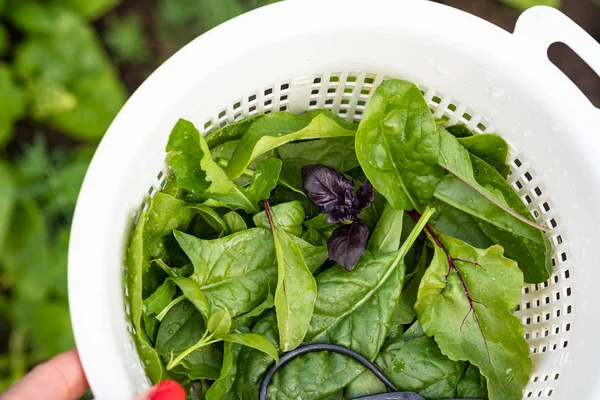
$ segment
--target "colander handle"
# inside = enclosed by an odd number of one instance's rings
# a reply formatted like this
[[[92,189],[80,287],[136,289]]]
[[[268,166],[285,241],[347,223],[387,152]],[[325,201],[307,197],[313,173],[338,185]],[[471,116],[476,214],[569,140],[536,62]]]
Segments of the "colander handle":
[[[518,19],[514,33],[515,35],[532,42],[532,51],[539,51],[541,56],[547,58],[548,49],[553,43],[561,42],[567,45],[577,54],[600,76],[600,44],[582,28],[563,13],[554,8],[543,6],[539,6],[528,9]]]

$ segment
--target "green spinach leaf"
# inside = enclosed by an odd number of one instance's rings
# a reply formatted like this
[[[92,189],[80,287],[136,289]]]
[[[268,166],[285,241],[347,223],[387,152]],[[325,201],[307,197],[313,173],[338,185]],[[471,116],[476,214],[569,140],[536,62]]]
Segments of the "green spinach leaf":
[[[199,380],[204,379],[213,380],[218,379],[223,357],[222,352],[212,346],[206,346],[196,350],[185,357],[179,365],[170,371],[172,375],[181,374],[186,376],[192,380]],[[177,353],[173,353],[173,356],[177,356]]]
[[[306,334],[313,312],[315,300],[317,296],[317,286],[314,278],[306,263],[299,247],[292,239],[285,230],[279,226],[276,216],[265,199],[264,206],[271,229],[277,262],[277,285],[275,293],[275,305],[280,338],[279,345],[283,351],[290,351],[299,346]]]
[[[500,244],[504,249],[507,257],[516,261],[524,274],[526,282],[537,283],[543,282],[550,277],[552,270],[551,259],[550,255],[552,251],[550,242],[546,235],[541,231],[530,230],[530,236],[525,238],[509,230],[500,229],[497,225],[486,222],[482,220],[477,220],[478,225],[485,234],[494,243]],[[518,195],[502,177],[487,164],[472,155],[471,160],[473,165],[476,180],[483,186],[493,188],[501,192],[509,207],[510,207],[521,215],[531,218],[531,214]]]
[[[175,295],[176,291],[176,287],[173,282],[167,280],[149,297],[146,299],[144,299],[142,307],[144,314],[148,315],[155,314],[159,314],[172,300]]]
[[[265,300],[269,292],[270,282],[275,282],[276,276],[275,253],[271,236],[268,230],[261,228],[255,228],[236,233],[220,239],[210,240],[203,240],[181,232],[174,232],[176,240],[195,266],[191,278],[206,297],[210,305],[211,314],[220,310],[227,309],[234,318],[252,310]]]
[[[210,312],[209,308],[210,308],[208,301],[203,293],[200,289],[198,285],[190,278],[177,277],[175,278],[168,278],[177,285],[182,292],[186,299],[190,301],[205,319],[209,319]]]
[[[474,133],[464,124],[458,124],[456,125],[450,126],[445,128],[447,131],[457,138],[466,138],[474,136]]]
[[[233,179],[239,177],[244,171],[252,160],[269,150],[293,141],[334,137],[346,137],[355,135],[355,131],[342,126],[332,118],[323,113],[317,115],[306,125],[306,117],[281,112],[267,115],[251,125],[247,132],[243,135],[227,167],[227,175]]]
[[[378,365],[387,377],[391,379],[396,385],[404,390],[413,391],[428,399],[455,398],[457,393],[457,386],[459,381],[463,376],[468,364],[463,361],[453,361],[443,355],[433,338],[422,336],[408,341],[398,338],[386,343],[377,360]]]
[[[248,328],[252,326],[266,311],[272,309],[274,306],[274,297],[270,292],[264,302],[251,311],[238,317],[234,321],[234,326],[239,327],[243,327]]]
[[[249,187],[241,187],[234,185],[229,191],[221,193],[212,193],[204,198],[208,199],[204,203],[213,207],[226,207],[235,210],[240,209],[250,214],[257,214],[260,210],[257,204],[263,199],[269,197],[270,193],[277,185],[282,163],[280,159],[267,159],[260,163],[258,167],[253,173]]]
[[[226,342],[224,345],[224,349],[223,362],[219,377],[210,387],[206,394],[206,400],[236,400],[237,396],[234,391],[234,386],[237,369],[237,364],[238,356],[242,347],[241,345],[231,342]]]
[[[429,235],[435,249],[434,259],[422,278],[416,306],[418,318],[426,334],[434,337],[442,352],[453,360],[466,360],[478,367],[487,380],[491,400],[519,400],[532,370],[532,362],[529,356],[529,347],[523,336],[524,329],[518,318],[511,313],[520,300],[523,275],[515,262],[504,257],[501,246],[493,246],[485,250],[477,249],[456,239],[429,231]]]
[[[464,375],[457,385],[457,397],[462,398],[487,398],[487,387],[485,379],[481,375],[477,367],[473,365],[469,365]]]
[[[182,119],[177,122],[170,135],[166,150],[169,154],[168,162],[174,173],[180,186],[195,195],[206,192],[213,193],[226,193],[234,187],[233,182],[227,178],[225,173],[212,158],[208,146],[200,133],[191,122]]]
[[[171,359],[167,365],[167,370],[171,370],[175,368],[180,364],[191,358],[189,357],[205,348],[211,348],[213,344],[222,341],[239,344],[259,350],[267,354],[277,362],[279,362],[278,352],[275,346],[267,339],[260,335],[252,333],[228,333],[231,328],[231,316],[226,309],[214,313],[209,319],[206,332],[195,344],[187,348],[175,357]]]
[[[510,169],[507,163],[509,151],[508,143],[500,136],[493,134],[480,134],[471,137],[459,138],[458,142],[468,150],[473,155],[479,157],[495,169],[496,169],[501,176],[506,179],[510,170]]]
[[[245,347],[240,350],[237,365],[236,376],[234,386],[238,397],[242,400],[258,400],[258,391],[263,378],[264,374],[273,362],[271,357],[265,353],[249,348]],[[277,319],[274,312],[270,312],[264,317],[256,323],[251,332],[255,334],[259,334],[266,338],[278,349],[279,333],[277,327]]]
[[[494,244],[480,227],[479,223],[473,216],[469,214],[441,201],[437,201],[435,207],[437,211],[435,215],[430,219],[430,224],[443,233],[466,242],[478,248],[487,248]]]
[[[165,238],[171,235],[174,229],[185,230],[193,218],[194,212],[188,208],[187,204],[183,201],[162,193],[158,193],[153,199],[147,212],[140,217],[140,221],[145,218],[143,237],[143,249],[142,270],[143,298],[146,298],[154,292],[162,282],[162,272],[160,268],[150,261],[168,256],[165,246]]]
[[[436,186],[443,177],[444,171],[438,164],[438,156],[440,149],[440,141],[435,121],[418,87],[411,83],[398,80],[386,80],[378,87],[370,100],[356,135],[356,149],[357,157],[364,172],[377,191],[382,194],[394,208],[401,210],[422,209],[431,201]]]
[[[228,125],[206,136],[206,143],[211,150],[218,146],[230,141],[239,140],[253,123],[263,117],[265,114],[259,114]]]
[[[289,237],[294,244],[298,247],[305,261],[310,272],[313,273],[318,270],[318,269],[328,258],[328,250],[326,246],[316,246],[296,236],[290,235]]]
[[[207,327],[208,332],[213,334],[213,337],[218,339],[223,337],[228,334],[231,328],[232,322],[230,313],[225,308],[224,310],[220,310],[211,315],[208,320]]]
[[[167,375],[164,365],[158,353],[150,343],[150,339],[146,336],[142,327],[142,271],[144,262],[143,237],[145,222],[143,217],[137,224],[130,244],[128,256],[128,271],[127,275],[131,313],[131,320],[135,331],[134,338],[137,345],[138,353],[144,365],[145,371],[149,378],[153,382],[158,382],[164,379]]]
[[[276,362],[279,362],[279,357],[277,348],[271,343],[268,339],[261,335],[253,333],[229,333],[222,338],[225,342],[229,342],[238,344],[258,350],[268,355]]]
[[[155,267],[151,260],[158,258],[165,254],[163,238],[175,229],[185,229],[193,217],[193,212],[187,208],[184,202],[166,194],[158,193],[153,199],[147,212],[142,215],[136,226],[129,248],[127,264],[128,268],[127,279],[131,312],[131,320],[135,330],[135,340],[148,377],[154,382],[162,381],[167,375],[165,368],[157,352],[152,346],[142,326],[142,315],[143,299],[153,293],[160,284],[159,267]]]
[[[362,373],[344,389],[345,398],[350,399],[371,395],[386,393],[388,390],[384,383],[377,377],[374,374],[367,370]]]
[[[421,252],[421,256],[415,270],[411,274],[406,276],[402,291],[401,297],[392,319],[392,329],[395,331],[399,331],[401,326],[412,323],[415,319],[417,315],[414,307],[417,300],[417,296],[420,283],[427,267],[427,261],[428,261],[426,248],[424,247]]]
[[[207,206],[201,205],[190,207],[197,211],[202,218],[210,225],[212,229],[216,231],[220,236],[226,234],[228,231],[228,227],[226,223],[222,217],[212,208]]]
[[[368,249],[384,252],[393,252],[398,250],[400,246],[404,214],[403,210],[394,209],[389,203],[385,205],[384,210],[372,234],[368,244]]]
[[[231,234],[232,233],[243,231],[248,229],[247,225],[244,219],[238,213],[234,211],[230,211],[222,216],[222,218],[225,223],[227,227],[227,232]]]
[[[291,235],[298,236],[302,235],[303,225],[302,227],[305,217],[305,212],[302,203],[299,201],[292,201],[294,202],[282,203],[272,207],[273,217],[276,223],[282,230]],[[270,229],[269,219],[265,211],[260,212],[262,213],[257,214],[252,218],[256,226],[268,229]]]
[[[202,316],[189,301],[185,300],[173,306],[162,320],[160,324],[156,339],[156,351],[162,355],[169,355],[173,352],[179,352],[189,347],[201,338],[206,328],[206,324]]]

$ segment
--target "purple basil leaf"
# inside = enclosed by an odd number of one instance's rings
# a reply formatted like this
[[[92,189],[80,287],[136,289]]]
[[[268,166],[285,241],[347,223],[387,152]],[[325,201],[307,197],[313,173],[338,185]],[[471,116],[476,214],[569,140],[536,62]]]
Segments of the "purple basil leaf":
[[[361,185],[357,191],[356,195],[358,202],[359,210],[365,209],[370,206],[374,198],[374,188],[370,181],[365,180]]]
[[[302,168],[303,189],[305,193],[320,211],[324,213],[329,214],[327,222],[332,223],[342,222],[346,219],[353,220],[360,210],[357,199],[353,192],[354,188],[353,183],[339,172],[323,165],[310,165]]]
[[[356,221],[351,224],[339,226],[333,233],[327,243],[329,259],[335,261],[348,271],[352,270],[360,258],[365,252],[368,234],[368,228],[360,221]]]

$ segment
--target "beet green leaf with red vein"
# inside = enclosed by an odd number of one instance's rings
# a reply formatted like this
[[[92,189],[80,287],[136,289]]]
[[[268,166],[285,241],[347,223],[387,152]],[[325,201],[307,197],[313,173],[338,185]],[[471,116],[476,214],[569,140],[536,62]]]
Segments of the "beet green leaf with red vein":
[[[475,248],[461,241],[435,232],[428,227],[428,235],[435,249],[433,261],[422,278],[415,307],[420,322],[426,334],[434,337],[444,355],[455,361],[466,360],[478,367],[487,381],[490,400],[518,400],[522,398],[522,391],[529,379],[532,369],[532,362],[529,356],[529,347],[524,338],[524,328],[512,311],[520,301],[523,275],[515,262],[504,257],[502,248],[496,245],[484,250]]]

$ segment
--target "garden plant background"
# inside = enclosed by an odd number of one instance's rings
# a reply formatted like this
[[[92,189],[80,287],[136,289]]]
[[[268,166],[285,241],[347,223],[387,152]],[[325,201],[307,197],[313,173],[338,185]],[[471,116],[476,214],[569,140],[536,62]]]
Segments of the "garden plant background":
[[[80,185],[95,148],[110,123],[127,98],[157,66],[197,35],[234,16],[277,0],[0,0],[0,393],[35,365],[74,345],[70,325],[67,294],[67,252],[71,219]],[[437,1],[474,13],[511,31],[521,10],[540,3],[558,7],[600,40],[600,0],[553,0],[441,0]],[[600,79],[565,48],[551,50],[551,58],[579,84],[596,104],[600,105]]]

